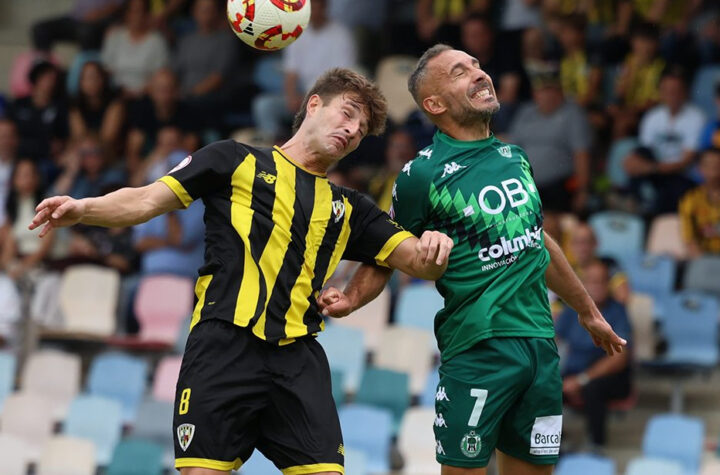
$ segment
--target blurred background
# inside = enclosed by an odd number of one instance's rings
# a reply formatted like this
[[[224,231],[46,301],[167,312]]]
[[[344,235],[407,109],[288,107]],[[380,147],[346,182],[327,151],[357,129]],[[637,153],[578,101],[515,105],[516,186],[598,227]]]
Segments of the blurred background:
[[[233,36],[225,18],[224,0],[0,0],[0,456],[3,474],[172,474],[172,400],[193,303],[194,278],[203,258],[203,203],[132,228],[108,230],[85,226],[57,231],[42,241],[26,228],[36,204],[46,195],[97,196],[126,185],[139,186],[156,180],[199,146],[227,137],[257,145],[283,144],[304,93],[323,70],[335,66],[351,67],[376,79],[388,99],[391,124],[382,138],[369,137],[329,175],[334,182],[357,188],[388,209],[393,181],[405,163],[431,142],[434,129],[406,92],[406,79],[424,48],[441,41],[468,51],[492,77],[502,106],[492,123],[494,134],[527,150],[545,209],[545,229],[558,240],[607,319],[631,342],[629,353],[609,358],[596,350],[577,324],[576,315],[551,295],[563,362],[565,409],[559,474],[720,474],[720,385],[718,328],[720,285],[720,3],[707,0],[314,0],[310,26],[299,40],[282,52],[263,53],[250,49]],[[330,322],[319,338],[330,357],[335,397],[343,424],[348,475],[399,473],[421,475],[438,474],[432,425],[445,422],[434,411],[438,356],[432,332],[434,314],[443,304],[433,286],[398,274],[378,299],[349,318]],[[258,451],[240,471],[248,475],[279,473]],[[331,282],[342,286],[355,265],[343,262]]]

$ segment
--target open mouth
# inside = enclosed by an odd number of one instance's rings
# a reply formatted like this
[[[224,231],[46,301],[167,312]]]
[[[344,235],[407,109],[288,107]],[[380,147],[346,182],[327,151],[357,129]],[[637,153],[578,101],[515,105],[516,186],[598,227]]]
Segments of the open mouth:
[[[338,142],[340,143],[343,149],[347,147],[347,142],[344,138],[339,136],[333,135],[332,137]]]
[[[489,87],[483,87],[473,93],[471,96],[472,99],[476,99],[484,101],[492,97],[492,94]]]

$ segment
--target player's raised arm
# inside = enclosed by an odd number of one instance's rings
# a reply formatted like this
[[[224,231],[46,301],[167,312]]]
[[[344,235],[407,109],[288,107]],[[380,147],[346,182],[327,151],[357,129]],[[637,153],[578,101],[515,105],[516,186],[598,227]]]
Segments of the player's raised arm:
[[[391,267],[402,271],[414,277],[429,280],[437,280],[443,275],[447,267],[449,255],[453,246],[452,238],[438,231],[425,231],[419,239],[407,239],[400,243],[388,257],[386,261]]]
[[[100,197],[77,200],[68,196],[57,196],[45,199],[36,208],[36,214],[29,226],[30,230],[44,225],[39,237],[45,236],[51,229],[68,226],[80,223],[84,224],[108,227],[124,227],[141,223],[166,212],[182,208],[183,204],[173,191],[166,185],[160,181],[146,186],[137,188],[124,188]]]

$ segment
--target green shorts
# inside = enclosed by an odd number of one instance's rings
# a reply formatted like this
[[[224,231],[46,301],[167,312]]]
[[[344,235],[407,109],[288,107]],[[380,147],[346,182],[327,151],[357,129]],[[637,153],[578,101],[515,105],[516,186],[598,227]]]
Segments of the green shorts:
[[[458,467],[486,467],[492,453],[496,448],[508,455],[535,464],[555,464],[558,458],[562,428],[562,382],[559,372],[559,358],[555,341],[547,338],[493,338],[481,341],[470,349],[443,363],[440,368],[440,380],[436,394],[436,416],[434,427],[438,463]]]

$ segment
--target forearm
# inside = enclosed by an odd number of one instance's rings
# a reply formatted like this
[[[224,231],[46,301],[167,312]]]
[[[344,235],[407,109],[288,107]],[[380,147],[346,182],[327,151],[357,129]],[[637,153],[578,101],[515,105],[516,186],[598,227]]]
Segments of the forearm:
[[[611,356],[605,356],[594,364],[584,372],[591,379],[595,379],[607,376],[621,372],[622,370],[626,368],[628,361],[628,352],[621,352],[623,353],[618,353]]]
[[[344,290],[344,293],[351,302],[353,311],[365,305],[377,297],[385,287],[392,274],[392,269],[371,265],[363,264],[356,271]]]
[[[160,183],[155,183],[141,188],[124,188],[100,197],[83,199],[84,212],[80,220],[81,224],[109,227],[126,227],[146,222],[154,217],[174,209],[179,209],[181,205],[179,199],[164,199],[160,202],[153,198],[150,187],[167,186]],[[166,193],[173,194],[168,188]]]
[[[565,257],[559,245],[546,233],[544,233],[545,243],[550,255],[550,263],[546,271],[545,275],[548,288],[554,292],[571,307],[579,313],[586,313],[595,308],[595,305]]]

